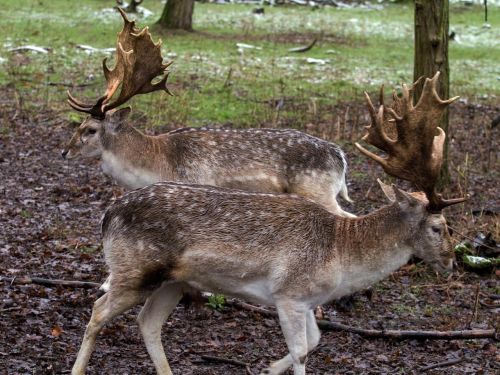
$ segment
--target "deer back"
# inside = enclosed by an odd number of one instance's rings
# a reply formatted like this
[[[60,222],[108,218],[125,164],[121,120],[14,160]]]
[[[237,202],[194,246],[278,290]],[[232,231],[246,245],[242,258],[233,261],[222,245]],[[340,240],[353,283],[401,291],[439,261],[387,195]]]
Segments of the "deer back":
[[[444,238],[437,245],[426,239],[433,234],[426,227],[437,223],[425,209],[425,203],[408,195],[382,209],[364,217],[352,219],[335,216],[313,202],[297,196],[249,193],[212,187],[169,183],[159,183],[127,194],[115,202],[106,213],[102,225],[107,262],[114,279],[120,279],[120,275],[125,275],[132,288],[149,290],[158,287],[163,281],[183,281],[197,288],[239,296],[262,303],[272,304],[276,295],[299,294],[304,298],[309,295],[312,305],[368,286],[406,262],[412,254],[418,254],[431,263],[442,261],[445,265],[451,254],[442,254]]]

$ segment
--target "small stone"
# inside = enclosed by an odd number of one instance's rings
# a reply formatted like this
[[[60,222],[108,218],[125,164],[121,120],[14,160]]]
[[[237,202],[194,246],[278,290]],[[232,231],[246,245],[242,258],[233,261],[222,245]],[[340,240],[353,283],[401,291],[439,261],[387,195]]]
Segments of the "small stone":
[[[383,362],[385,363],[389,362],[389,360],[387,356],[382,354],[376,356],[376,360],[379,362]]]

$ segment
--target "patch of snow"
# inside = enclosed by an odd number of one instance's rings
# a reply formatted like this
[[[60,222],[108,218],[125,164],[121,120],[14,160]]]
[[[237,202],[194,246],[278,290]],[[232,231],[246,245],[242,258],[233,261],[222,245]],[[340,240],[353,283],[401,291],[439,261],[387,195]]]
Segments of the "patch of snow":
[[[40,53],[47,54],[51,49],[47,47],[42,47],[34,45],[25,45],[23,46],[16,47],[10,48],[7,50],[10,52],[19,52],[30,51]]]
[[[88,45],[84,45],[80,44],[75,46],[77,47],[76,48],[83,50],[89,54],[96,53],[94,52],[107,53],[111,53],[115,52],[116,49],[114,48],[96,48]]]
[[[236,43],[236,45],[238,48],[245,49],[253,49],[262,50],[262,47],[260,47],[248,44],[242,43]]]
[[[330,60],[314,58],[308,57],[307,59],[306,57],[306,62],[310,64],[314,64],[325,65]]]

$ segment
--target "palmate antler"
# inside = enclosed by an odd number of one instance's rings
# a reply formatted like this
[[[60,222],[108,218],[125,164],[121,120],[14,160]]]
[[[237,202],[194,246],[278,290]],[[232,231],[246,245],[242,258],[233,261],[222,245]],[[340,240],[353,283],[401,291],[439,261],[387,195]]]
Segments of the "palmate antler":
[[[118,37],[116,51],[116,63],[114,68],[110,70],[105,63],[107,59],[103,59],[103,69],[107,85],[105,94],[94,103],[89,104],[76,100],[68,91],[68,104],[77,111],[87,113],[96,118],[103,119],[106,112],[123,104],[136,95],[149,93],[155,91],[163,90],[171,94],[166,85],[169,74],[166,70],[171,63],[163,64],[163,59],[161,55],[161,40],[155,44],[147,27],[142,29],[135,28],[135,21],[130,21],[122,9],[118,9],[124,21],[124,26]],[[121,90],[117,99],[110,103],[112,97],[121,85]],[[160,81],[153,85],[152,80],[164,74]]]
[[[466,199],[462,198],[445,200],[435,189],[443,161],[443,149],[445,138],[445,132],[438,126],[441,117],[448,105],[455,101],[458,97],[445,100],[440,99],[436,89],[436,84],[439,77],[438,71],[432,79],[426,78],[422,93],[417,104],[413,106],[412,91],[419,80],[409,88],[403,84],[401,98],[394,93],[392,106],[386,107],[383,103],[383,88],[380,95],[382,104],[377,111],[373,105],[367,93],[365,94],[372,123],[367,128],[368,133],[362,139],[386,153],[388,157],[381,157],[367,150],[356,142],[356,147],[364,154],[379,163],[387,174],[409,181],[415,184],[417,188],[423,191],[429,201],[428,210],[433,211],[439,211],[450,205],[462,202]],[[389,121],[395,121],[397,139],[392,139],[385,134],[384,126]]]

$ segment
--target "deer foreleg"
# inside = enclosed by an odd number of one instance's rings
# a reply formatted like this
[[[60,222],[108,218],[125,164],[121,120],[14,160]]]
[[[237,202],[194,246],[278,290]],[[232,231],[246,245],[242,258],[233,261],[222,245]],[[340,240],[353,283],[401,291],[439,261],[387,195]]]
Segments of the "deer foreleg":
[[[283,373],[293,364],[294,375],[305,375],[305,362],[308,352],[314,348],[318,344],[320,336],[312,310],[301,309],[293,305],[296,303],[287,303],[277,307],[280,320],[280,324],[290,353],[278,361],[272,363],[269,368],[263,370],[262,374],[271,375],[277,375]]]

